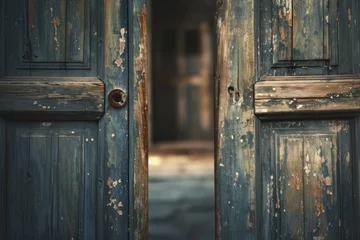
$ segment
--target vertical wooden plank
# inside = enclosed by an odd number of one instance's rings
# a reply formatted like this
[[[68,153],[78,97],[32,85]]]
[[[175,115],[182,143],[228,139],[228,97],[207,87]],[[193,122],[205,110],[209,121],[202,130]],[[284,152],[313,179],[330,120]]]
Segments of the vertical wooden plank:
[[[293,33],[293,9],[292,5],[294,0],[280,0],[273,3],[273,30],[272,28],[273,34],[273,43],[274,49],[272,50],[276,53],[273,56],[273,62],[276,63],[282,60],[292,60],[292,49],[293,45],[292,41]]]
[[[58,133],[57,140],[57,147],[58,154],[55,161],[56,167],[56,172],[54,178],[56,175],[57,192],[57,196],[54,200],[56,204],[54,215],[57,216],[57,222],[56,235],[62,239],[69,239],[77,237],[82,226],[83,218],[82,214],[84,211],[84,188],[84,175],[83,171],[84,167],[83,142],[82,136],[73,131],[72,132],[60,130]]]
[[[25,174],[26,178],[26,189],[23,188],[23,195],[26,199],[26,208],[23,214],[25,222],[23,226],[25,229],[24,236],[36,238],[51,238],[51,223],[50,219],[51,214],[50,210],[51,196],[51,179],[52,175],[51,168],[52,164],[51,157],[51,140],[48,133],[31,132],[25,136],[21,136],[29,139],[29,155],[23,157],[28,160],[24,162],[19,161],[21,158],[16,159],[26,172]],[[20,205],[23,200],[18,198]],[[17,176],[17,178],[21,178],[21,176]],[[12,185],[9,182],[9,187]]]
[[[0,118],[0,239],[6,239],[6,231],[7,227],[6,222],[6,211],[7,207],[6,206],[6,142],[5,121]],[[5,17],[5,1],[1,1],[0,4],[0,78],[5,74]]]
[[[130,41],[130,54],[129,59],[130,63],[129,86],[129,91],[131,100],[130,107],[130,166],[130,200],[133,204],[130,210],[130,216],[131,220],[130,225],[131,232],[130,239],[147,239],[148,229],[148,114],[147,89],[149,60],[148,51],[148,34],[149,30],[148,15],[148,0],[131,1],[129,11],[130,27],[132,31],[129,37]]]
[[[237,239],[240,235],[242,239],[254,239],[256,234],[255,227],[255,129],[253,112],[252,89],[254,77],[254,0],[218,0],[217,5],[217,44],[216,79],[217,88],[216,93],[216,152],[216,191],[216,205],[217,239]]]
[[[5,127],[5,123],[1,118],[0,120],[0,238],[2,239],[6,239],[6,231],[7,227],[6,214],[7,210],[6,201],[6,178],[7,174],[6,173],[6,147],[5,140],[6,136]],[[1,47],[1,43],[0,41],[0,45]]]
[[[99,232],[96,220],[101,218],[103,212],[98,212],[97,210],[98,206],[97,197],[98,188],[97,169],[100,168],[99,157],[97,146],[97,142],[101,140],[98,137],[98,132],[97,123],[90,122],[92,123],[85,123],[84,126],[83,146],[84,152],[84,158],[85,162],[83,163],[84,167],[83,173],[84,183],[84,211],[83,215],[84,221],[84,228],[86,231],[80,229],[80,232],[84,240],[93,240],[98,239],[96,235]]]
[[[96,213],[97,211],[96,222],[97,225],[96,230],[96,238],[99,239],[105,238],[106,214],[105,216],[107,210],[105,200],[107,200],[105,176],[105,171],[106,165],[105,161],[107,154],[106,148],[110,144],[106,142],[106,132],[107,134],[106,125],[108,123],[103,120],[108,115],[106,114],[110,106],[108,104],[106,99],[104,103],[104,108],[105,112],[102,118],[98,122],[98,133],[97,150],[98,154],[96,163],[96,168],[95,172],[96,176],[95,180],[96,192]],[[109,39],[105,41],[105,30],[106,26],[105,9],[105,1],[96,1],[93,6],[98,9],[97,20],[93,24],[103,27],[97,29],[96,34],[100,40],[96,42],[97,49],[95,48],[99,53],[98,57],[95,61],[98,67],[97,72],[98,75],[105,85],[108,84],[105,77],[105,43],[110,44]],[[105,91],[105,96],[108,95],[110,90],[106,86]],[[112,124],[108,117],[107,119],[109,123]]]
[[[304,178],[305,192],[304,197],[305,225],[305,238],[310,239],[322,239],[339,239],[338,230],[338,223],[336,220],[340,218],[339,214],[339,205],[337,201],[338,192],[337,189],[337,183],[339,180],[337,174],[338,159],[337,158],[337,139],[336,135],[315,136],[309,137],[305,137],[304,146]]]
[[[84,57],[85,47],[89,47],[85,43],[85,38],[89,38],[89,24],[90,15],[89,10],[91,7],[89,1],[81,0],[67,0],[66,11],[66,21],[64,25],[66,33],[66,39],[64,39],[66,47],[64,54],[65,54],[64,59],[66,63],[73,62],[84,62]]]
[[[324,41],[324,22],[325,18],[324,13],[324,4],[327,4],[323,1],[315,0],[294,0],[293,12],[294,16],[293,25],[294,32],[293,33],[294,60],[310,60],[323,59],[324,55],[323,49]]]
[[[360,2],[355,0],[352,0],[352,6],[350,11],[351,17],[351,21],[350,21],[353,39],[352,44],[352,58],[353,70],[355,74],[360,74],[360,54],[359,56],[360,50],[360,29],[358,26],[359,21],[360,17]]]
[[[339,198],[341,209],[339,225],[341,228],[341,239],[356,239],[356,234],[354,230],[358,227],[354,223],[359,220],[355,221],[354,216],[354,202],[353,204],[354,194],[353,185],[355,177],[353,175],[353,168],[354,164],[353,159],[353,153],[351,149],[354,143],[351,143],[351,139],[350,135],[353,129],[349,122],[342,122],[338,121],[336,127],[338,139],[338,152],[340,164],[339,165],[339,172],[341,180],[339,187]]]
[[[360,189],[360,146],[360,117],[357,117],[354,121],[354,128],[353,138],[355,141],[355,145],[354,149],[352,153],[354,154],[354,164],[353,162],[354,169],[353,173],[354,175],[353,180],[354,178],[354,192],[355,190],[354,199],[355,204],[354,218],[357,220],[354,222],[354,226],[358,226],[359,225],[360,217],[360,195],[359,197]],[[360,228],[357,227],[355,233],[357,238],[359,238],[360,234]]]
[[[322,1],[312,0],[307,0],[305,1],[295,1],[294,4],[294,53],[295,59],[300,60],[304,60],[323,59],[323,44],[324,30],[323,26],[324,12],[323,10],[324,6]]]
[[[257,191],[256,199],[257,198],[256,212],[261,214],[256,215],[256,219],[260,219],[256,223],[256,227],[259,229],[263,229],[264,231],[259,232],[258,238],[261,239],[268,240],[272,239],[271,236],[271,229],[275,229],[279,218],[275,217],[275,208],[272,201],[274,194],[275,188],[274,181],[270,182],[273,165],[275,161],[268,161],[268,159],[275,159],[273,156],[276,150],[272,144],[275,140],[272,134],[270,138],[270,126],[264,124],[261,129],[261,135],[259,134],[257,135],[258,141],[262,145],[261,153],[257,156],[259,161],[257,162],[257,166],[264,166],[259,169],[257,176],[257,183],[256,187],[259,189],[262,188],[262,193],[259,191]],[[264,213],[271,213],[269,214],[262,214]],[[277,179],[277,176],[274,177]]]
[[[104,218],[98,222],[100,231],[98,234],[98,239],[128,239],[128,235],[133,230],[129,230],[129,212],[130,206],[129,197],[129,144],[128,103],[122,109],[114,109],[106,100],[105,107],[105,114],[99,123],[99,139],[98,144],[100,157],[99,158],[99,165],[103,164],[104,172],[99,167],[99,182],[100,186],[99,199],[99,205],[103,204],[103,208],[98,210],[103,213]],[[128,63],[128,1],[104,0],[104,32],[101,32],[104,38],[104,42],[101,46],[104,50],[104,63],[99,62],[100,65],[99,69],[105,69],[99,74],[106,85],[106,96],[114,89],[121,89],[128,95],[128,76],[129,72]],[[127,103],[131,102],[130,97],[127,97]]]
[[[277,238],[284,239],[304,239],[304,221],[303,198],[304,194],[303,175],[304,164],[303,161],[303,138],[301,137],[286,136],[279,137],[278,147],[279,151],[277,159],[279,166],[279,177],[284,178],[284,179],[280,184],[280,191],[282,191],[278,205],[279,210],[280,226],[281,231]]]
[[[5,61],[6,57],[5,44],[5,22],[6,24],[5,17],[5,10],[6,12],[5,3],[7,1],[1,1],[0,6],[0,11],[1,15],[0,20],[0,77],[4,75],[5,75]]]
[[[338,0],[337,5],[338,3],[338,27],[339,31],[338,36],[340,36],[338,44],[339,52],[339,74],[343,74],[354,73],[352,64],[353,64],[354,54],[356,54],[356,51],[353,51],[351,44],[350,44],[353,38],[353,34],[354,30],[358,28],[355,24],[356,24],[353,15],[357,13],[360,10],[352,7],[355,1],[347,0],[349,1],[342,1]]]
[[[22,136],[22,130],[15,131],[14,126],[10,126],[8,132],[10,133],[7,139],[7,145],[17,143],[16,147],[14,147],[7,149],[8,153],[8,174],[7,183],[11,183],[7,191],[7,204],[8,202],[7,211],[8,212],[7,219],[7,238],[12,239],[20,239],[24,236],[30,235],[32,232],[26,232],[30,229],[26,224],[27,219],[26,215],[31,209],[31,203],[34,204],[34,198],[28,199],[27,189],[31,186],[31,178],[28,182],[30,175],[26,168],[29,166],[30,142],[30,138],[26,133]],[[15,161],[19,159],[23,159],[23,161]],[[21,229],[17,228],[22,225]],[[27,198],[27,202],[23,200]],[[26,125],[30,128],[29,124]],[[20,188],[23,191],[19,191]]]
[[[329,18],[326,18],[327,14],[326,12],[325,14],[325,22],[327,29],[328,27],[329,34],[328,32],[329,39],[328,43],[329,47],[329,50],[327,54],[330,58],[330,65],[338,65],[339,61],[339,48],[338,43],[339,45],[338,36],[338,19],[337,21],[338,15],[338,0],[328,0],[329,5],[328,14]]]

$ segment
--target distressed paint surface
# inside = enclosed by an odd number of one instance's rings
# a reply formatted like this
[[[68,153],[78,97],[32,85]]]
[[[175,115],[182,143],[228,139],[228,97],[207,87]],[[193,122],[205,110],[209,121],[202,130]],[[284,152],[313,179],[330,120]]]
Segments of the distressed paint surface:
[[[359,33],[353,22],[353,12],[358,12],[359,2],[350,0],[346,1],[331,0],[327,1],[291,1],[292,7],[287,10],[283,8],[289,1],[260,1],[257,19],[257,56],[258,64],[256,73],[258,81],[255,85],[255,112],[260,118],[257,125],[259,130],[256,146],[259,154],[257,158],[257,186],[262,188],[262,192],[257,194],[257,227],[263,230],[256,239],[357,239],[359,230],[354,229],[359,219],[358,206],[353,203],[358,201],[358,180],[353,181],[358,174],[355,152],[359,137],[354,138],[354,117],[358,114],[357,103],[357,90],[358,78],[348,74],[359,74],[358,59]],[[285,23],[284,11],[292,15],[292,24]],[[319,121],[325,111],[328,121]],[[345,118],[345,112],[348,120],[332,121],[340,117]],[[289,117],[294,120],[286,122],[280,122]],[[289,30],[293,37],[287,38]],[[277,28],[276,21],[282,22]],[[289,52],[292,48],[291,59]],[[304,121],[305,118],[313,121]],[[288,44],[291,39],[292,46]],[[351,21],[348,9],[350,9]]]
[[[240,235],[242,239],[254,239],[255,235],[255,151],[254,139],[255,129],[253,111],[252,88],[254,77],[254,1],[244,0],[238,1],[226,0],[217,2],[217,44],[216,81],[217,86],[216,101],[217,120],[216,151],[216,205],[217,239],[237,239]]]
[[[94,0],[62,0],[58,1],[54,0],[45,1],[41,0],[30,0],[26,1],[18,0],[12,1],[5,1],[6,14],[11,12],[14,14],[7,14],[7,24],[9,27],[6,31],[7,44],[13,47],[6,48],[7,65],[6,65],[7,75],[27,75],[31,72],[32,74],[50,76],[97,76],[98,49],[100,40],[98,33],[100,12],[98,6],[100,3]],[[44,69],[53,70],[72,70],[72,74],[56,71],[45,73]],[[11,11],[11,9],[17,9],[22,11]]]
[[[133,170],[132,191],[131,201],[133,201],[133,205],[131,210],[131,228],[133,231],[130,235],[130,239],[147,239],[148,229],[148,106],[147,89],[148,69],[149,65],[148,60],[149,59],[148,52],[148,26],[147,0],[139,0],[131,3],[131,11],[132,15],[130,19],[133,32],[131,40],[131,68],[133,72],[130,75],[130,85],[132,93],[132,99],[130,119],[132,123],[131,142],[131,157]]]
[[[325,16],[324,8],[328,8],[328,0],[293,0],[293,16],[294,14],[293,23],[293,42],[294,60],[304,60],[327,59],[327,55],[328,49],[325,48],[328,47],[327,41],[329,41],[328,36],[328,29],[326,23],[326,18],[330,18]],[[324,54],[324,50],[326,51]]]
[[[3,194],[3,190],[6,183],[6,152],[5,147],[6,149],[6,144],[5,137],[6,139],[5,130],[5,123],[1,118],[0,121],[0,189],[2,189],[0,193],[0,238],[5,240],[6,236],[6,228],[7,228],[6,224],[6,220],[4,216],[6,216],[6,194]]]
[[[273,7],[274,7],[273,12],[274,17],[274,21],[272,29],[273,33],[272,38],[274,51],[275,53],[273,56],[275,62],[283,60],[292,60],[292,51],[293,43],[292,45],[293,31],[293,0],[282,0],[274,2]]]
[[[54,236],[64,239],[95,239],[96,222],[94,208],[95,208],[96,190],[94,183],[96,152],[96,142],[86,139],[97,139],[97,130],[96,123],[74,123],[70,125],[65,123],[31,123],[9,122],[7,130],[8,137],[6,143],[7,161],[6,172],[8,187],[6,196],[7,200],[7,239],[31,238],[38,239],[50,239]]]
[[[352,205],[352,168],[351,121],[324,121],[318,122],[300,121],[294,122],[264,123],[261,128],[262,146],[261,161],[263,166],[263,219],[269,222],[264,226],[269,226],[264,234],[264,239],[349,239],[352,235],[354,205]]]
[[[128,107],[127,103],[122,109],[114,109],[106,101],[105,108],[105,115],[100,121],[100,128],[101,134],[99,142],[99,149],[103,157],[102,162],[104,169],[103,176],[100,183],[103,187],[103,196],[100,197],[104,204],[104,218],[99,220],[99,225],[103,226],[102,233],[99,233],[99,239],[128,239],[129,231],[129,179],[130,175],[129,160],[129,142]],[[128,30],[128,7],[126,1],[120,1],[106,0],[104,3],[104,61],[104,82],[106,85],[106,96],[112,89],[122,89],[128,96],[128,79],[129,69],[125,67],[124,69],[117,65],[117,60],[120,58],[124,59],[122,65],[127,66],[128,53],[127,44],[122,41],[123,35],[127,36]],[[100,211],[103,211],[99,205]]]
[[[30,60],[34,62],[64,62],[68,63],[75,62],[82,62],[89,53],[89,20],[90,0],[64,0],[58,1],[52,0],[44,2],[41,0],[29,0],[27,3],[27,32],[31,46],[32,56],[24,60]],[[86,43],[83,41],[87,38]]]
[[[359,76],[349,75],[330,75],[318,76],[314,75],[312,76],[264,76],[254,85],[255,95],[255,114],[262,116],[284,113],[293,113],[318,114],[321,112],[328,113],[330,112],[347,113],[351,112],[356,115],[360,112],[358,102],[360,85]]]
[[[341,44],[350,32],[348,28],[340,28],[342,21],[338,21],[338,11],[339,4],[338,0],[327,0],[323,1],[313,0],[300,1],[296,0],[275,0],[271,1],[259,0],[258,12],[259,11],[257,27],[260,38],[258,39],[261,47],[258,51],[260,58],[262,71],[272,75],[317,74],[336,74],[339,69],[339,55],[350,58],[345,52],[339,52]],[[337,36],[344,36],[343,40]]]
[[[74,78],[54,77],[46,78],[30,77],[18,79],[14,77],[8,77],[0,79],[0,115],[17,115],[31,113],[32,117],[36,117],[44,119],[46,117],[55,119],[81,119],[96,120],[100,118],[104,111],[104,95],[105,87],[103,83],[96,78]],[[17,101],[21,95],[21,102]]]
[[[6,183],[6,172],[5,168],[6,164],[6,154],[5,150],[6,146],[5,140],[6,136],[6,132],[5,121],[0,118],[0,238],[5,240],[6,236],[6,220],[4,217],[6,214],[6,196],[3,189]],[[2,17],[0,17],[0,76],[3,76],[5,69],[5,43],[4,45],[5,39],[5,21],[2,20]],[[1,16],[5,16],[5,11],[4,0],[0,4],[0,10]]]
[[[113,109],[104,98],[112,89],[121,89],[129,96],[129,72],[136,67],[129,64],[129,1],[101,1],[89,0],[75,1],[71,0],[51,1],[30,0],[25,2],[20,0],[0,2],[6,14],[1,15],[1,26],[6,23],[5,34],[1,35],[1,49],[7,49],[0,55],[5,67],[1,66],[1,76],[9,76],[14,80],[9,84],[29,80],[29,86],[33,84],[34,88],[24,86],[13,101],[16,106],[21,106],[28,111],[26,115],[21,115],[22,123],[9,122],[9,114],[5,116],[6,122],[0,122],[0,134],[8,134],[0,139],[0,149],[6,140],[8,151],[6,160],[0,154],[0,165],[7,165],[7,174],[1,174],[0,182],[1,196],[7,197],[7,213],[2,206],[4,202],[1,197],[0,204],[1,222],[0,234],[22,238],[26,236],[42,239],[126,239],[133,238],[133,224],[141,217],[133,219],[133,187],[134,165],[129,153],[129,137],[129,98],[121,109]],[[64,103],[63,110],[70,113],[74,109],[79,112],[86,110],[86,106],[105,112],[99,121],[91,113],[92,118],[88,118],[82,113],[77,122],[69,121],[71,117],[61,113],[54,117],[59,123],[33,121],[32,123],[25,122],[35,116],[37,106],[43,111],[53,104]],[[142,234],[146,224],[146,218],[141,218],[143,223],[137,226],[137,232]],[[91,126],[90,133],[82,134],[81,125]],[[146,194],[146,184],[139,181],[136,183]],[[25,125],[26,133],[20,136],[15,133]],[[146,216],[142,209],[136,208],[140,217]],[[137,198],[137,203],[146,198],[144,194]],[[147,175],[142,172],[136,177],[141,178]],[[39,114],[42,120],[47,116]],[[12,119],[20,119],[18,114]],[[29,200],[24,204],[24,196]],[[16,160],[9,163],[10,157]],[[58,81],[62,76],[64,81]],[[11,214],[7,220],[6,214]],[[142,136],[146,135],[146,128]],[[141,148],[148,148],[142,144]],[[2,176],[6,177],[6,184]],[[143,162],[146,156],[142,156]]]

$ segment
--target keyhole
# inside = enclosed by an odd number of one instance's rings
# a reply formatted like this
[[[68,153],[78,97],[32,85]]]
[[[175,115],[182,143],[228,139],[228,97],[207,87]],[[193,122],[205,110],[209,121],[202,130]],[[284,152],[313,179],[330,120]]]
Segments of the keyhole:
[[[125,104],[126,100],[126,95],[123,91],[119,89],[114,89],[116,90],[113,90],[109,93],[108,100],[111,106],[116,108],[120,108],[121,107]]]
[[[113,99],[115,102],[124,103],[122,97],[122,95],[118,93],[116,93],[115,95],[114,93]]]

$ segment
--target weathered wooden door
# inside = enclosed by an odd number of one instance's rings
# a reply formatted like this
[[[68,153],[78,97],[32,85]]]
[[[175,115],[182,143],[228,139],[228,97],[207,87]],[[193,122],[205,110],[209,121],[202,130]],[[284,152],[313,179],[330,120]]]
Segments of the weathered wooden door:
[[[216,191],[217,239],[359,239],[359,202],[360,120],[358,116],[360,112],[359,86],[360,61],[359,0],[220,0],[216,2],[218,7],[217,22],[217,118]]]
[[[0,3],[0,170],[0,239],[146,239],[147,167],[146,150],[146,136],[147,130],[145,90],[146,65],[146,34],[144,26],[146,22],[146,8],[143,2],[104,0],[5,0]]]

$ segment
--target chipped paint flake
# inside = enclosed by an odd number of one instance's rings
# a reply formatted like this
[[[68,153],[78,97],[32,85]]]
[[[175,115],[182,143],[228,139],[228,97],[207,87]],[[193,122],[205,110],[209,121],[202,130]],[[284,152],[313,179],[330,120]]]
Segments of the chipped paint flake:
[[[58,50],[59,46],[58,35],[58,27],[60,24],[60,19],[57,17],[54,18],[53,16],[51,23],[54,25],[54,38],[53,38],[56,44],[55,50]]]
[[[331,186],[332,184],[332,180],[329,176],[324,179],[326,187],[327,186]]]
[[[107,185],[111,190],[113,187],[113,181],[111,177],[109,177],[107,181]]]
[[[348,9],[348,20],[351,21],[352,19],[351,9],[349,7]]]

